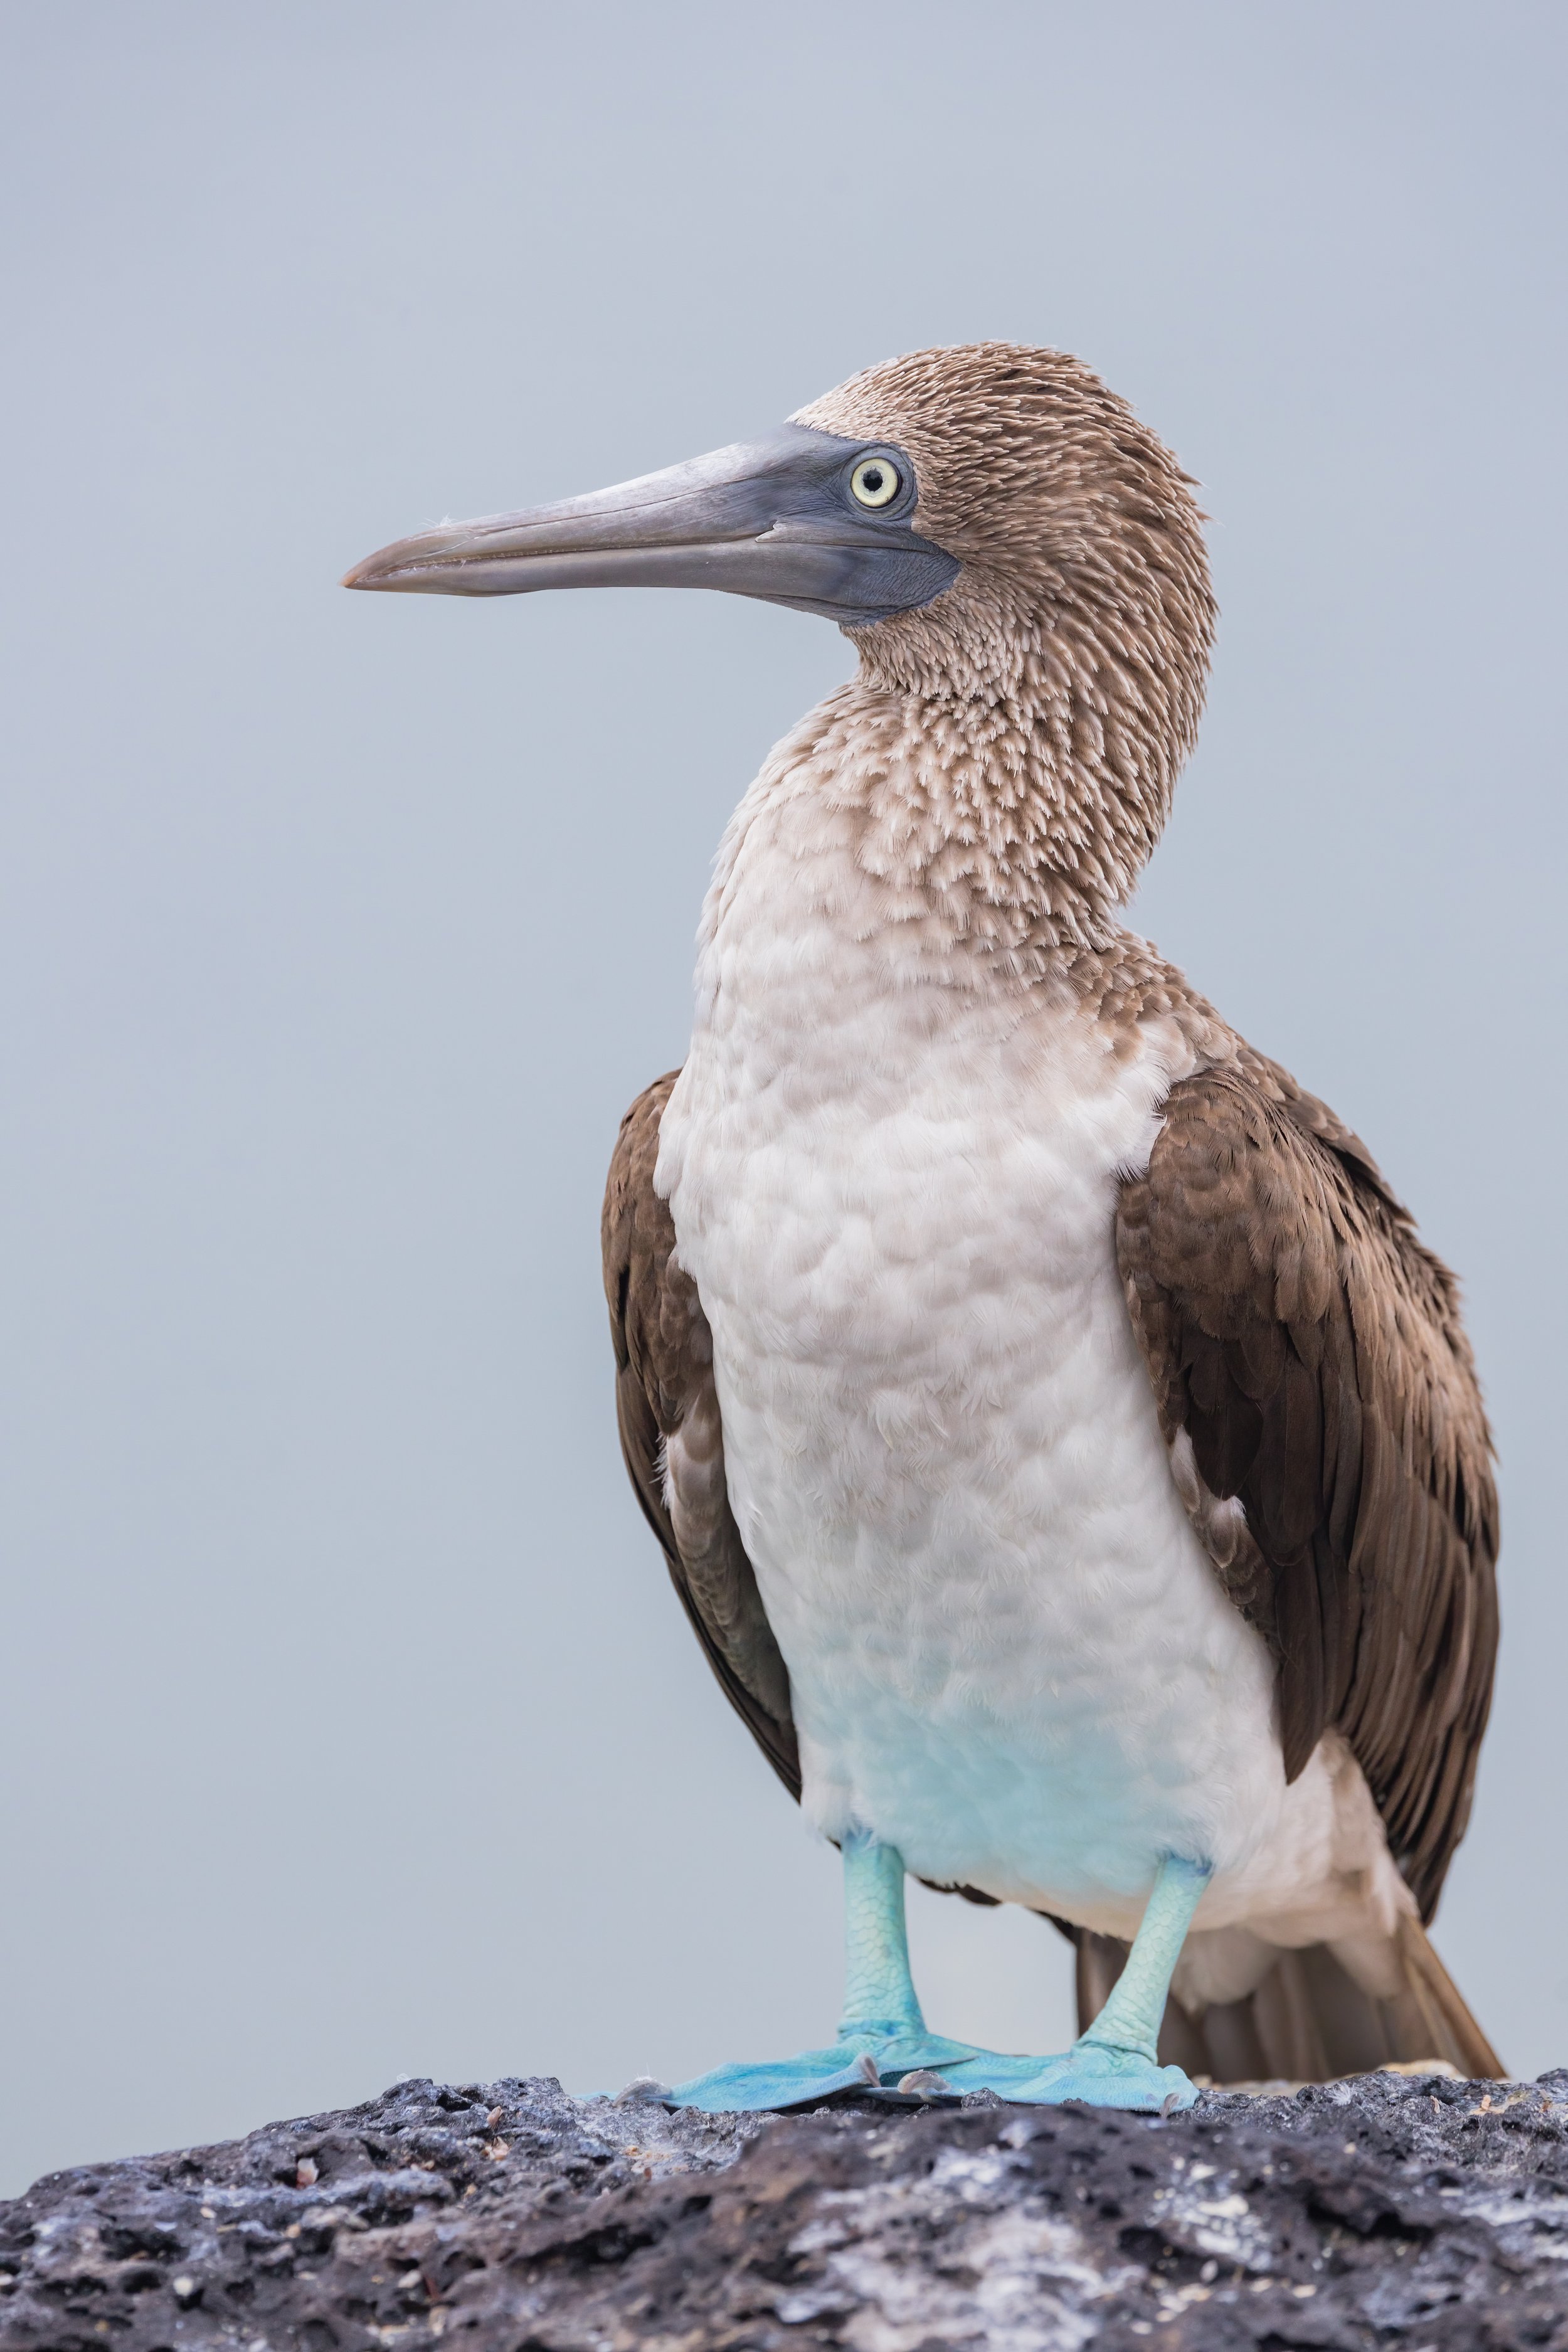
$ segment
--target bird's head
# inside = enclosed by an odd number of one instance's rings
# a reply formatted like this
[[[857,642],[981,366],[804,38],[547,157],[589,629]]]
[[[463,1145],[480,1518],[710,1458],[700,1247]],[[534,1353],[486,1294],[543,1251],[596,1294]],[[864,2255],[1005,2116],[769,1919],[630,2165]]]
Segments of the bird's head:
[[[1194,487],[1168,449],[1086,365],[1049,349],[994,342],[923,351],[867,369],[763,436],[584,497],[433,530],[382,549],[346,575],[348,587],[482,596],[591,585],[707,586],[786,604],[835,619],[860,649],[863,683],[887,692],[1005,708],[1056,745],[1056,766],[1117,795],[1134,866],[1157,835],[1201,712],[1215,612]]]

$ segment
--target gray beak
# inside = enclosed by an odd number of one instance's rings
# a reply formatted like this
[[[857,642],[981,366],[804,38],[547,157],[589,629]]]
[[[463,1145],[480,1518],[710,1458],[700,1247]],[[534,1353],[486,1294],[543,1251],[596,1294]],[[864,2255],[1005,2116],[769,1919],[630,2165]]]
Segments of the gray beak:
[[[892,445],[858,442],[787,424],[757,442],[737,445],[599,492],[523,511],[448,525],[394,543],[359,563],[342,583],[349,588],[485,596],[575,587],[661,586],[712,588],[785,604],[854,626],[926,604],[949,586],[960,569],[956,560],[911,528],[918,493],[912,463]]]

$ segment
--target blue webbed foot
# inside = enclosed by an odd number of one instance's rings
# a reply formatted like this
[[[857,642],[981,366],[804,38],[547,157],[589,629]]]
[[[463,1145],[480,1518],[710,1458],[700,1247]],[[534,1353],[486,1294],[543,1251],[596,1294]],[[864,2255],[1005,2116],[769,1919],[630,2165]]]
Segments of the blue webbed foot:
[[[913,2089],[940,2095],[952,2075],[985,2055],[973,2046],[912,2029],[847,2033],[830,2046],[782,2061],[723,2065],[673,2088],[668,2094],[669,2104],[715,2113],[773,2111],[819,2101],[844,2091],[898,2088],[909,2076],[920,2077]]]
[[[1179,2066],[1161,2066],[1143,2053],[1083,2041],[1066,2053],[1047,2057],[994,2053],[935,2035],[893,2032],[847,2036],[832,2045],[783,2061],[723,2065],[668,2091],[668,2103],[712,2113],[773,2111],[817,2102],[844,2092],[903,2089],[917,2096],[962,2098],[983,2089],[1011,2104],[1054,2105],[1070,2102],[1128,2111],[1168,2114],[1191,2108],[1198,2090]]]
[[[951,2088],[960,2095],[984,2086],[1009,2103],[1050,2105],[1078,2102],[1092,2106],[1163,2114],[1183,2111],[1194,2105],[1198,2089],[1179,2066],[1161,2066],[1142,2051],[1108,2045],[1085,2037],[1066,2053],[1045,2058],[982,2055],[949,2074]]]

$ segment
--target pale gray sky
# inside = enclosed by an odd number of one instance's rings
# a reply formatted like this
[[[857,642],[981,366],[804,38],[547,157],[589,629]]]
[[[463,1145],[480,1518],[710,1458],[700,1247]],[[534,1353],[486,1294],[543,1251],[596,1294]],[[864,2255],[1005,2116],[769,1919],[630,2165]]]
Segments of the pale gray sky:
[[[763,428],[860,365],[912,346],[994,335],[1064,345],[1100,368],[1203,477],[1224,618],[1209,720],[1141,905],[1145,926],[1247,1033],[1360,1127],[1462,1276],[1502,1451],[1504,1663],[1475,1822],[1439,1919],[1438,1943],[1510,2063],[1530,2072],[1568,2059],[1562,1475],[1563,330],[1562,118],[1568,17],[1558,5],[794,3],[789,9],[272,0],[263,8],[16,0],[0,16],[7,502],[0,919],[5,1195],[0,1240],[5,1703],[0,1723],[0,1974],[7,2025],[0,2190],[58,2164],[231,2133],[426,2072],[459,2080],[550,2070],[580,2091],[815,2042],[837,2014],[837,1880],[709,1681],[620,1470],[596,1261],[597,1201],[619,1111],[684,1049],[693,930],[712,845],[767,746],[852,660],[827,624],[730,599],[620,593],[481,604],[342,595],[347,563],[423,522],[589,488]],[[1043,1925],[919,1897],[914,1942],[934,2022],[1042,2048],[1067,2031],[1066,1949]]]

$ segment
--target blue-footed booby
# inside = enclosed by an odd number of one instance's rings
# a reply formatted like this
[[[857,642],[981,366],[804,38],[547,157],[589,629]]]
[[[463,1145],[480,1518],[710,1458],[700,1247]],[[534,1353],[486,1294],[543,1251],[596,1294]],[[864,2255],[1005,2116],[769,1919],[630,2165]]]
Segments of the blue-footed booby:
[[[844,1862],[848,1960],[844,2020],[820,2050],[717,2069],[668,2094],[700,2108],[783,2107],[856,2087],[1169,2111],[1195,2098],[1193,2078],[1313,2077],[1401,2060],[1501,2072],[1425,1934],[1468,1813],[1495,1663],[1497,1513],[1489,1433],[1453,1284],[1354,1133],[1236,1031],[1121,918],[1199,726],[1215,614],[1194,485],[1159,439],[1081,362],[1051,350],[988,343],[917,352],[860,373],[766,436],[590,496],[429,531],[382,550],[347,577],[354,588],[481,595],[608,583],[717,587],[833,618],[858,650],[858,672],[775,748],[725,833],[701,923],[690,1053],[626,1113],[610,1171],[603,1231],[622,1445],[637,1492],[709,1664],[776,1772]],[[905,1877],[1047,1914],[1078,1943],[1079,2036],[1063,2053],[997,2054],[928,2030],[911,1979],[903,1927]]]

